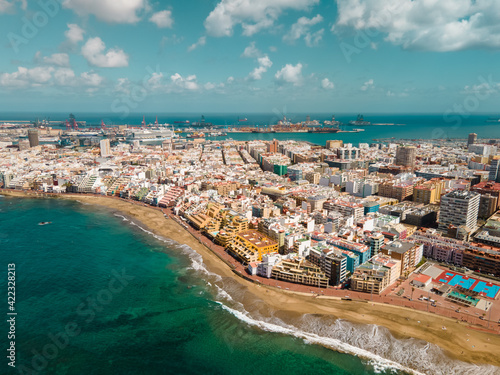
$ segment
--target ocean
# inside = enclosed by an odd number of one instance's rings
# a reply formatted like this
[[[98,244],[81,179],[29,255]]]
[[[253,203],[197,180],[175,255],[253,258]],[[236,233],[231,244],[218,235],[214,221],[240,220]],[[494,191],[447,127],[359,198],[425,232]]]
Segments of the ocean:
[[[3,269],[0,290],[7,290],[7,265],[15,263],[16,281],[16,369],[9,368],[4,355],[0,374],[267,374],[280,375],[301,374],[356,375],[387,374],[498,374],[498,368],[472,365],[448,359],[437,347],[419,340],[394,338],[386,329],[372,325],[360,325],[315,315],[283,316],[277,311],[269,311],[245,293],[237,282],[211,273],[204,267],[201,256],[187,246],[154,235],[131,220],[107,209],[65,200],[0,197],[0,265]],[[8,333],[5,325],[2,336]]]
[[[339,139],[347,143],[369,143],[376,139],[431,139],[466,138],[469,133],[473,132],[478,134],[478,138],[500,138],[500,114],[459,113],[450,111],[442,114],[365,114],[365,120],[375,124],[396,124],[394,125],[377,125],[361,127],[357,126],[346,126],[344,130],[351,130],[355,128],[362,128],[366,130],[359,133],[322,134],[296,133],[276,133],[266,134],[244,133],[228,133],[227,137],[213,138],[218,139],[250,140],[255,139],[271,140],[274,138],[280,140],[301,140],[323,145],[330,139]],[[292,122],[305,121],[308,114],[312,120],[324,121],[331,119],[333,113],[289,113],[284,109],[268,113],[261,113],[237,114],[233,113],[217,114],[205,114],[206,121],[222,127],[247,126],[264,127],[270,124],[275,124],[285,116]],[[108,125],[126,124],[139,127],[144,117],[147,124],[154,123],[157,117],[160,124],[168,123],[173,125],[175,121],[200,121],[201,114],[184,113],[154,114],[132,114],[125,116],[115,113],[74,113],[77,121],[86,121],[89,127],[100,127],[102,120]],[[45,119],[64,122],[68,117],[68,113],[5,113],[0,113],[0,122]],[[340,113],[335,115],[338,121],[345,123],[356,119],[357,113]],[[185,128],[186,125],[175,124],[176,127]],[[237,121],[246,118],[246,122]]]

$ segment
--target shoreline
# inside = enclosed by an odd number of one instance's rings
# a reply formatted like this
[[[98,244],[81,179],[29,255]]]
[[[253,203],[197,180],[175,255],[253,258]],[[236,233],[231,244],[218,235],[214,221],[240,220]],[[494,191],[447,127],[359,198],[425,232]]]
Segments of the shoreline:
[[[494,353],[500,353],[500,335],[484,332],[450,318],[414,310],[404,307],[357,301],[344,301],[339,298],[322,296],[317,298],[313,295],[292,291],[288,291],[265,285],[260,285],[248,280],[232,268],[230,263],[223,259],[197,239],[187,230],[174,220],[165,217],[161,209],[120,199],[101,196],[67,194],[63,195],[53,194],[39,194],[27,192],[0,190],[1,195],[20,197],[50,197],[77,201],[109,208],[133,219],[155,234],[189,246],[201,256],[208,270],[222,277],[229,277],[266,305],[282,313],[295,315],[314,314],[329,316],[361,324],[373,324],[387,328],[395,338],[417,338],[436,345],[442,349],[448,357],[470,363],[500,366],[500,357]],[[446,330],[441,329],[446,325]]]

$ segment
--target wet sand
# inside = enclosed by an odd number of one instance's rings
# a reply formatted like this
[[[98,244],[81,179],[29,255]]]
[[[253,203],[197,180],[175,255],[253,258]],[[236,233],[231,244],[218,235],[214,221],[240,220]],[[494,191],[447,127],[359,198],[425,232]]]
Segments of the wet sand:
[[[283,314],[289,313],[292,317],[298,314],[323,314],[350,321],[354,323],[371,324],[387,327],[396,338],[417,338],[434,344],[442,348],[449,357],[471,363],[500,366],[500,335],[482,332],[471,328],[467,325],[456,320],[406,308],[368,302],[344,301],[337,298],[323,297],[316,298],[308,294],[293,292],[255,284],[235,275],[227,264],[173,220],[165,218],[160,210],[122,200],[96,196],[74,195],[60,195],[61,199],[69,199],[110,208],[134,219],[156,234],[189,246],[202,256],[207,269],[223,277],[230,277],[241,285],[245,290],[264,302],[273,309]],[[0,192],[0,194],[18,196],[28,196],[21,192]]]

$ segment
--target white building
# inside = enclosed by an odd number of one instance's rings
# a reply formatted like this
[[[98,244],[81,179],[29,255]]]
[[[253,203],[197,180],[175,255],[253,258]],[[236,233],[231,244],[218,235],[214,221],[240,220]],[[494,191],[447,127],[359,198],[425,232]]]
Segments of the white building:
[[[100,141],[100,149],[101,157],[107,157],[111,155],[111,152],[110,143],[109,139],[104,139]]]
[[[445,194],[441,199],[441,206],[439,224],[439,228],[446,231],[449,225],[459,226],[463,225],[472,230],[476,228],[479,209],[480,197],[480,193],[458,190]]]

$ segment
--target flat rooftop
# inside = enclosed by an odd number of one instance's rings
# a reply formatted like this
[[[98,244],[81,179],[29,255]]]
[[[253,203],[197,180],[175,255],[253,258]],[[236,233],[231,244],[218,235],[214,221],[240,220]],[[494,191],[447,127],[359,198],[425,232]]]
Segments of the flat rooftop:
[[[277,244],[278,243],[263,234],[255,230],[249,230],[238,233],[238,235],[251,243],[255,246],[259,248],[259,247],[263,247],[272,246]]]

